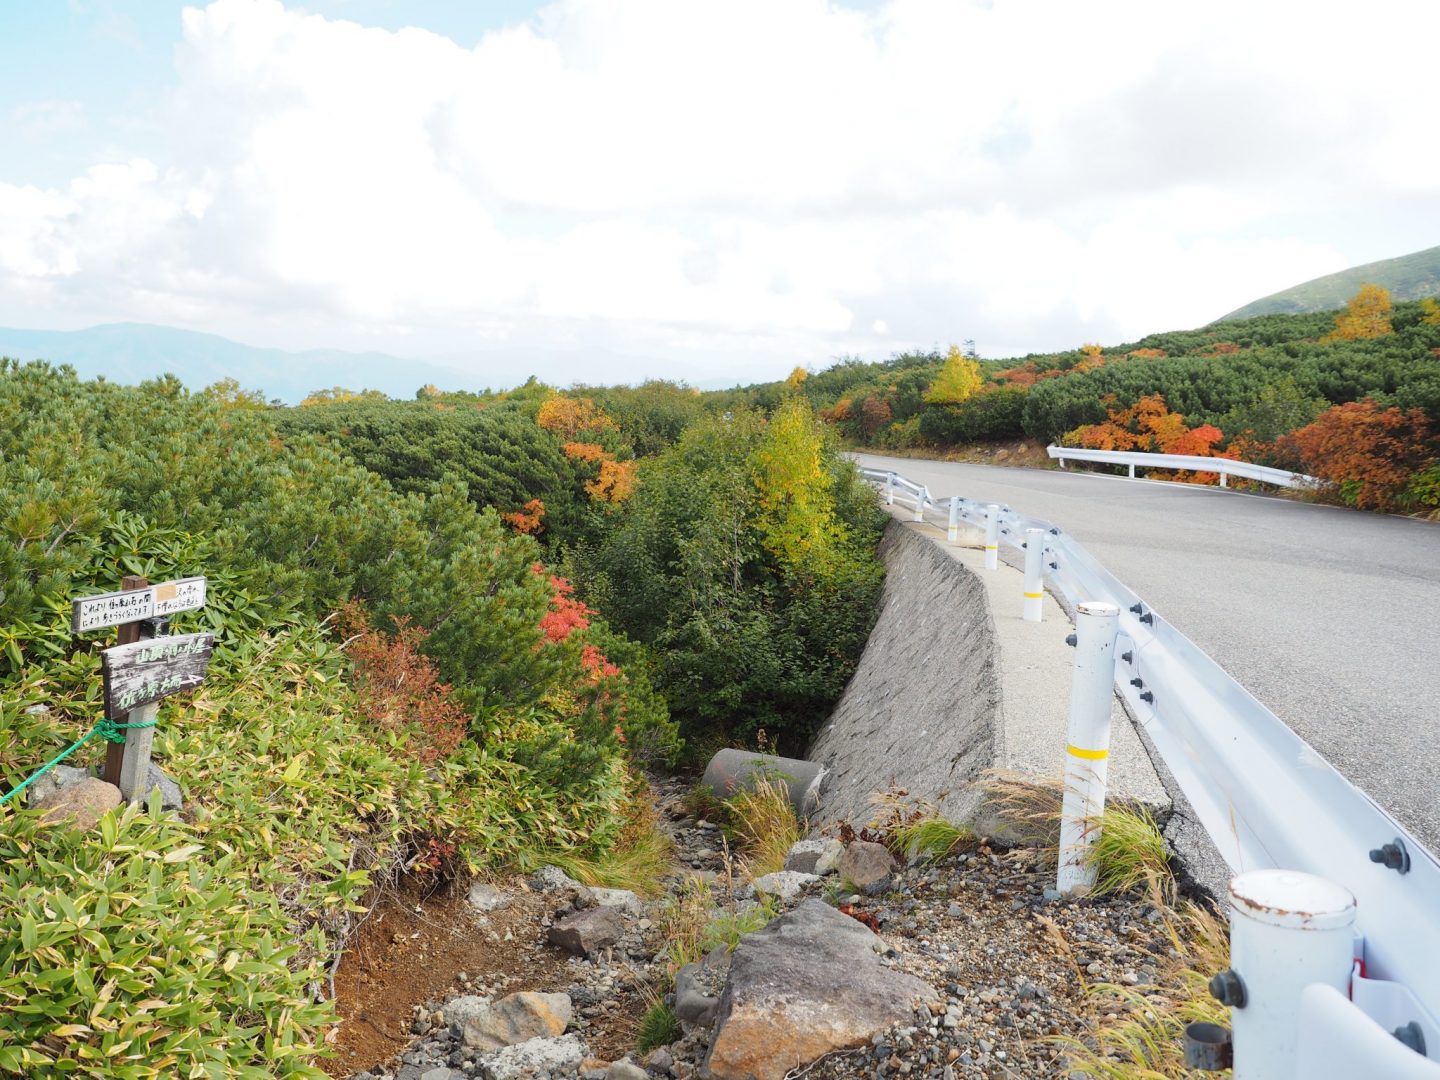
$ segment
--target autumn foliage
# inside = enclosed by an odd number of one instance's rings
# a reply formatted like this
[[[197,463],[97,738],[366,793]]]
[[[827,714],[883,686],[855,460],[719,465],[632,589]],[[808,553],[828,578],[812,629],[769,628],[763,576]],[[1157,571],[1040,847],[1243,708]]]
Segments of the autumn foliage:
[[[1383,408],[1370,398],[1331,407],[1310,424],[1280,438],[1275,445],[1279,454],[1295,458],[1300,468],[1326,482],[1321,496],[1361,509],[1388,511],[1411,509],[1410,484],[1417,474],[1434,466],[1440,455],[1440,439],[1425,413],[1418,409]]]
[[[1066,436],[1066,444],[1101,450],[1125,450],[1193,456],[1235,458],[1236,452],[1217,449],[1224,436],[1218,427],[1207,423],[1191,428],[1185,424],[1183,415],[1170,411],[1161,394],[1144,395],[1133,405],[1124,409],[1112,408],[1106,422],[1078,427]],[[1216,483],[1216,473],[1172,473],[1174,478],[1191,482]]]
[[[420,651],[428,632],[403,617],[395,619],[395,632],[389,635],[373,627],[363,607],[354,601],[341,609],[339,625],[348,640],[346,648],[354,666],[352,679],[363,715],[378,728],[408,733],[411,750],[426,764],[445,758],[457,748],[466,733],[471,717],[453,697],[451,685],[440,682],[434,663]]]
[[[576,440],[583,435],[595,436],[617,430],[615,422],[589,398],[576,398],[554,393],[542,403],[536,416],[536,422],[540,427],[568,440]]]
[[[542,523],[545,513],[545,507],[543,501],[537,497],[526,501],[522,510],[503,514],[502,518],[513,527],[518,533],[530,535],[537,534],[543,529]]]
[[[1337,316],[1334,330],[1321,340],[1328,342],[1356,340],[1384,336],[1394,332],[1390,318],[1393,306],[1389,290],[1376,284],[1364,284],[1348,303],[1346,309]]]

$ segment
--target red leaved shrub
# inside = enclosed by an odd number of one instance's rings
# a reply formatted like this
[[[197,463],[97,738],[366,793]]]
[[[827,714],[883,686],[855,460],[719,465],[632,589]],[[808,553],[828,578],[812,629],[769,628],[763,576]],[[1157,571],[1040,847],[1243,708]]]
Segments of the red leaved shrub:
[[[347,638],[346,651],[354,664],[352,683],[359,696],[363,715],[380,728],[404,732],[411,723],[411,747],[419,759],[428,764],[444,758],[457,748],[468,730],[470,714],[453,699],[451,685],[440,682],[434,663],[419,650],[429,634],[403,617],[395,620],[395,632],[389,635],[373,627],[362,605],[355,601],[341,609],[338,625]]]
[[[1332,407],[1318,416],[1314,422],[1281,437],[1276,444],[1277,453],[1296,459],[1300,468],[1326,482],[1320,497],[1346,505],[1366,510],[1399,511],[1408,509],[1405,496],[1412,478],[1440,457],[1440,440],[1424,411],[1417,409],[1382,408],[1372,398]]]

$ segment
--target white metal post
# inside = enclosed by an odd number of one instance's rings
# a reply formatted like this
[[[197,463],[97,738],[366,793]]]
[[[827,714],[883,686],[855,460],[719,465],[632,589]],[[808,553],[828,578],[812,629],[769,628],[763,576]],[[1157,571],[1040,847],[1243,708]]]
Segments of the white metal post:
[[[984,564],[986,569],[994,570],[998,568],[999,532],[999,506],[995,504],[988,504],[985,511],[985,545]]]
[[[1234,1055],[1233,1080],[1264,1080],[1296,1076],[1296,1060],[1303,991],[1318,982],[1348,995],[1354,957],[1355,898],[1347,889],[1325,879],[1296,871],[1268,869],[1244,873],[1230,880],[1231,968],[1212,979],[1212,992],[1231,1007]]]
[[[952,497],[949,504],[948,529],[948,542],[953,545],[958,543],[959,533],[959,512],[960,506],[958,497]]]
[[[924,508],[927,500],[928,492],[923,486],[915,495],[915,511],[914,520],[919,522],[924,520]]]
[[[888,507],[894,504],[894,488],[895,474],[892,472],[887,472],[885,487],[886,503]]]
[[[1041,622],[1043,613],[1043,567],[1044,547],[1046,532],[1041,529],[1027,529],[1025,546],[1023,617],[1024,621]]]
[[[1228,474],[1222,470],[1219,474],[1219,486],[1223,488],[1228,487]]]
[[[1076,648],[1068,723],[1068,740],[1060,835],[1057,889],[1063,896],[1093,887],[1095,875],[1086,855],[1098,836],[1099,818],[1104,808],[1119,608],[1101,601],[1076,604]]]
[[[1132,462],[1128,467],[1128,478],[1133,480],[1136,476],[1135,471],[1135,466]]]

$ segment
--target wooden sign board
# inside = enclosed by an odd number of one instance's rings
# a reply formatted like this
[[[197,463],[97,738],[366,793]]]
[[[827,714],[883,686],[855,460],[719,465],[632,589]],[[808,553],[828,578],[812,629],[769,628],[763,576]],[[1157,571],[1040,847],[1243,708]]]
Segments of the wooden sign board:
[[[203,681],[214,648],[214,635],[206,633],[147,639],[107,649],[101,652],[106,716],[113,720],[122,720],[128,712],[171,695],[192,689]]]
[[[102,594],[78,599],[73,602],[72,633],[80,633],[204,607],[206,599],[206,579],[201,576],[164,582],[140,589]]]

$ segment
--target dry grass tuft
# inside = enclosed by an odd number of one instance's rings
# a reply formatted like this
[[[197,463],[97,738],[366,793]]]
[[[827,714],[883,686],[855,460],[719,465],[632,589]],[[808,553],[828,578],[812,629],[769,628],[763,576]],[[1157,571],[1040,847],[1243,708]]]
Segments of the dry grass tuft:
[[[1069,1050],[1071,1074],[1103,1080],[1200,1080],[1210,1074],[1186,1068],[1183,1058],[1183,1032],[1187,1023],[1199,1021],[1228,1025],[1228,1009],[1210,996],[1207,987],[1210,975],[1228,965],[1228,935],[1225,923],[1212,910],[1187,903],[1177,910],[1163,906],[1162,897],[1154,893],[1153,900],[1166,917],[1165,926],[1175,954],[1161,967],[1157,983],[1143,991],[1104,983],[1091,988],[1088,997],[1095,1019],[1091,1040],[1065,1039],[1060,1042]]]
[[[653,794],[646,788],[641,788],[633,796],[626,821],[616,844],[610,851],[596,856],[579,855],[569,852],[549,852],[539,861],[555,865],[577,881],[590,886],[627,889],[646,897],[655,897],[663,893],[663,880],[673,866],[674,842],[661,828]]]
[[[727,836],[741,848],[741,864],[743,872],[751,879],[783,869],[785,858],[793,844],[804,836],[804,828],[791,805],[787,786],[780,779],[757,776],[751,787],[735,794],[727,802],[729,820],[725,828]]]

